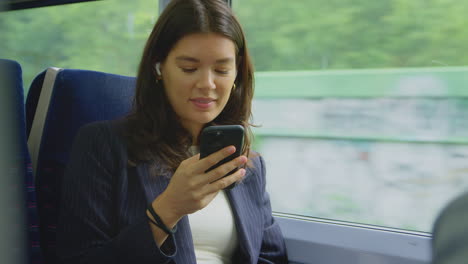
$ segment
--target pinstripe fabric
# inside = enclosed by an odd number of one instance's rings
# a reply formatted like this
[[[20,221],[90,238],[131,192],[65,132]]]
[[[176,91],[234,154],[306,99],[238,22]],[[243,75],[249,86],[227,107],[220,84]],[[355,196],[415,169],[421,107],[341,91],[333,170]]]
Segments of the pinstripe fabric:
[[[61,185],[65,169],[70,157],[70,152],[76,133],[81,126],[94,121],[115,119],[125,115],[131,110],[131,99],[134,93],[136,78],[94,71],[73,69],[63,69],[57,75],[53,87],[42,133],[38,155],[34,161],[36,168],[35,178],[39,219],[40,244],[45,264],[54,264],[58,262],[56,258],[57,244],[56,236],[59,211],[59,202],[61,195]],[[26,129],[27,135],[33,134],[32,127],[36,113],[44,82],[46,70],[37,76],[31,84],[26,101]]]
[[[121,124],[113,122],[101,122],[88,125],[80,130],[74,144],[70,160],[63,181],[63,188],[57,238],[58,242],[57,253],[62,263],[196,263],[191,232],[188,217],[183,217],[178,224],[178,230],[174,237],[167,240],[161,250],[155,245],[145,213],[145,207],[167,188],[171,174],[149,177],[148,168],[145,164],[127,168],[127,158],[122,139],[117,132]],[[234,255],[233,263],[288,263],[283,238],[279,227],[272,217],[269,199],[265,189],[265,171],[262,158],[255,158],[253,169],[248,169],[244,181],[233,189],[226,192],[234,215],[240,243]]]

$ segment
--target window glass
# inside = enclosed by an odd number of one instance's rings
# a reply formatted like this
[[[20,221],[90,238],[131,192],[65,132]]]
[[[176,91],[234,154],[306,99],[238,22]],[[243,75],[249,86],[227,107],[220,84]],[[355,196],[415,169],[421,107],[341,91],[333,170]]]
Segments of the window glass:
[[[275,211],[429,232],[439,210],[450,199],[468,188],[468,66],[468,53],[463,49],[468,40],[465,30],[468,26],[468,3],[448,0],[413,0],[353,1],[297,0],[292,1],[236,0],[233,7],[245,29],[256,68],[256,95],[254,105],[254,123],[262,126],[255,130],[255,148],[266,158],[272,204]],[[144,43],[158,15],[158,0],[113,0],[5,12],[0,15],[0,57],[16,60],[23,66],[25,89],[39,72],[50,66],[94,70],[134,76]]]
[[[93,70],[125,75],[135,75],[144,44],[158,16],[158,0],[136,0],[132,1],[120,0],[112,1],[95,1],[81,3],[5,12],[0,15],[0,23],[2,27],[0,46],[0,57],[16,60],[22,65],[25,88],[27,90],[32,79],[39,73],[49,67],[72,68]]]
[[[245,30],[256,68],[256,93],[254,105],[254,123],[262,126],[254,130],[256,136],[255,147],[266,159],[268,184],[274,211],[420,231],[429,232],[440,209],[451,199],[468,188],[468,68],[468,54],[465,47],[468,37],[465,33],[468,23],[468,2],[440,0],[388,0],[378,1],[360,0],[346,1],[312,0],[277,1],[259,0],[233,1],[234,9]]]

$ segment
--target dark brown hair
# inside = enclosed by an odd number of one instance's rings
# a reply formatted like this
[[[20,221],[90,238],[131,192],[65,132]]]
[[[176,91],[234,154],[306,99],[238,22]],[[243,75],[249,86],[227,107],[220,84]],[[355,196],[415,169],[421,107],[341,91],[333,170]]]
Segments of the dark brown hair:
[[[182,127],[177,116],[169,102],[163,86],[163,81],[156,81],[157,74],[155,68],[156,62],[163,62],[177,42],[185,36],[195,33],[217,33],[230,39],[235,43],[236,51],[237,75],[235,81],[236,89],[232,90],[230,97],[223,111],[211,122],[205,125],[216,125],[235,124],[242,125],[246,132],[242,153],[248,155],[252,137],[249,120],[251,119],[251,104],[254,89],[253,68],[247,47],[244,33],[238,21],[233,14],[229,6],[222,0],[172,0],[160,16],[151,33],[144,49],[138,71],[135,96],[132,111],[126,119],[127,123],[125,134],[128,142],[129,164],[135,164],[145,162],[150,162],[160,159],[164,164],[165,168],[174,171],[184,159],[188,158],[188,147],[194,143],[188,131]]]

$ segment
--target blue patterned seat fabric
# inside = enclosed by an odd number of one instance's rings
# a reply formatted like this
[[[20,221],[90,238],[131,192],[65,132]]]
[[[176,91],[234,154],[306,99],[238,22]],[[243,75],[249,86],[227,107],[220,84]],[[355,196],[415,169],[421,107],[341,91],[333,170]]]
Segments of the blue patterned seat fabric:
[[[45,259],[47,264],[53,264],[57,263],[55,250],[56,246],[56,226],[59,212],[58,211],[61,194],[60,190],[62,178],[74,137],[80,127],[90,122],[115,119],[126,115],[130,110],[133,98],[136,78],[100,72],[84,70],[64,69],[58,72],[55,79],[42,134],[38,156],[36,172],[36,186],[38,197],[41,243]],[[29,138],[34,119],[46,72],[45,70],[33,80],[28,95],[26,103],[27,132]]]
[[[39,243],[39,230],[38,217],[36,203],[36,193],[32,171],[31,158],[27,146],[26,136],[24,96],[22,76],[22,68],[18,62],[10,60],[0,59],[0,73],[5,75],[0,76],[1,82],[1,89],[12,89],[8,94],[12,104],[14,116],[15,132],[15,144],[19,151],[19,155],[15,159],[14,168],[10,168],[14,177],[19,177],[24,186],[25,194],[25,204],[24,204],[26,215],[28,242],[28,262],[35,264],[43,263]]]

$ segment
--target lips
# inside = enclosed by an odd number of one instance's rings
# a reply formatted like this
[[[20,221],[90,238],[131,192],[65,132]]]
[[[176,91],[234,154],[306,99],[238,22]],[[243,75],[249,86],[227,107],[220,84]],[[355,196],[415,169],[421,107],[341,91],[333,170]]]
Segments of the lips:
[[[193,98],[189,100],[198,108],[203,109],[207,109],[211,107],[213,105],[216,100],[212,98]]]
[[[214,101],[214,99],[208,98],[195,98],[190,100],[193,101],[200,103],[209,103],[213,101]]]

